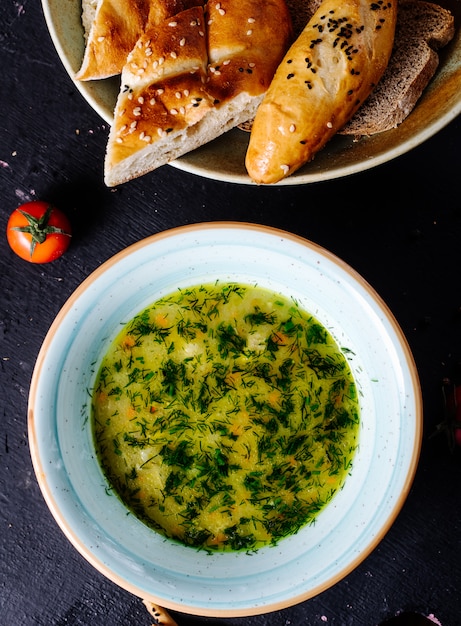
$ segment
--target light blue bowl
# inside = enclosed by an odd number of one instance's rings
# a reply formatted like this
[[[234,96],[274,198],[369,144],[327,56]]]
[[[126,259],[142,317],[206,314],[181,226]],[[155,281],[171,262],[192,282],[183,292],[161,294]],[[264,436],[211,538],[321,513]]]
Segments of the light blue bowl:
[[[88,277],[64,305],[44,340],[32,379],[29,402],[29,436],[33,465],[44,497],[56,521],[73,545],[93,566],[117,584],[136,595],[168,608],[198,615],[229,617],[271,612],[305,600],[337,583],[363,560],[379,543],[399,512],[411,486],[419,456],[422,431],[422,405],[417,371],[407,343],[391,312],[370,286],[352,269],[329,252],[304,239],[276,229],[241,223],[210,223],[178,228],[150,237],[117,254]],[[136,519],[115,496],[108,494],[107,483],[95,456],[90,423],[91,391],[101,358],[123,323],[158,298],[179,288],[219,280],[256,284],[294,298],[328,328],[340,346],[351,350],[349,359],[360,394],[361,414],[360,443],[347,483],[313,524],[276,546],[264,548],[254,554],[238,553],[205,554],[165,539]]]

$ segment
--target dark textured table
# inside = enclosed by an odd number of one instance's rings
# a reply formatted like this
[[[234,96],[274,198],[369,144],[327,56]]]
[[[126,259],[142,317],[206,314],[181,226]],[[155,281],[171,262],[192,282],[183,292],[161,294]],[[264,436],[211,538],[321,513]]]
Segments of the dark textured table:
[[[167,167],[111,191],[102,183],[102,166],[108,128],[74,88],[49,38],[39,2],[4,0],[0,4],[1,87],[0,92],[0,225],[3,233],[9,213],[24,201],[36,198],[54,202],[67,213],[75,230],[71,247],[62,258],[48,265],[32,265],[14,256],[2,234],[0,252],[0,626],[60,625],[147,626],[153,622],[139,600],[105,579],[80,556],[56,525],[39,491],[28,449],[27,403],[30,380],[39,348],[53,319],[70,294],[100,264],[129,244],[167,228],[202,221],[233,220],[271,225],[297,233],[333,251],[361,273],[389,305],[407,337],[419,370],[424,404],[424,438],[420,462],[411,493],[387,536],[356,570],[331,589],[310,600],[286,610],[250,618],[216,619],[174,614],[179,626],[206,624],[217,626],[375,625],[402,610],[435,615],[443,626],[461,625],[461,456],[450,451],[445,436],[432,436],[442,418],[441,379],[452,375],[461,357],[461,204],[459,191],[461,172],[461,119],[457,119],[428,142],[390,163],[351,177],[300,187],[259,188],[212,181]]]

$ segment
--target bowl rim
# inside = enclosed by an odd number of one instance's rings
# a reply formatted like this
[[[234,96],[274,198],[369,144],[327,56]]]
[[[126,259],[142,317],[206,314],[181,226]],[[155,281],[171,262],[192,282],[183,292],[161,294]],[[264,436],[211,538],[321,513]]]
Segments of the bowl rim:
[[[77,288],[66,301],[50,326],[39,352],[30,385],[28,415],[29,446],[34,469],[43,496],[56,522],[72,544],[91,565],[110,580],[133,594],[172,610],[197,615],[217,617],[241,617],[266,613],[292,606],[315,596],[336,584],[357,567],[378,545],[389,530],[402,508],[411,488],[417,469],[422,442],[422,396],[418,374],[410,348],[405,336],[391,311],[382,299],[362,276],[338,257],[324,248],[302,237],[277,228],[243,222],[209,222],[180,226],[154,234],[131,245],[117,253],[93,271]],[[83,545],[63,519],[57,502],[47,481],[46,469],[43,465],[37,446],[34,410],[36,402],[37,388],[49,346],[56,331],[76,301],[94,281],[119,262],[144,247],[159,241],[185,233],[198,233],[204,229],[242,229],[246,231],[260,232],[282,238],[310,248],[348,272],[352,278],[371,294],[389,323],[398,340],[405,357],[415,401],[415,422],[414,443],[405,478],[404,485],[394,502],[385,522],[379,528],[372,541],[368,542],[366,549],[349,561],[347,565],[323,583],[307,589],[303,592],[286,600],[250,607],[219,610],[171,601],[167,602],[162,598],[153,594],[140,593],[138,587],[116,575],[94,555],[88,546]]]

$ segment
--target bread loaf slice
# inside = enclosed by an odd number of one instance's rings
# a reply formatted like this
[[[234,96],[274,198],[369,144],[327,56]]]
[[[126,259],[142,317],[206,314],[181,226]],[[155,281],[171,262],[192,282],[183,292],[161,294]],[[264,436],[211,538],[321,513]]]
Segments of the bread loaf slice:
[[[206,13],[202,7],[193,7],[177,14],[154,27],[148,27],[130,52],[122,73],[120,90],[108,141],[105,163],[105,184],[111,188],[155,169],[208,142],[248,119],[253,117],[292,38],[291,18],[284,0],[221,0],[207,4]]]
[[[455,31],[453,15],[447,10],[436,4],[420,0],[400,0],[396,30],[392,55],[387,68],[380,81],[369,97],[353,117],[339,133],[343,134],[361,136],[371,135],[397,127],[411,112],[436,71],[439,64],[438,50],[448,44],[453,37]]]

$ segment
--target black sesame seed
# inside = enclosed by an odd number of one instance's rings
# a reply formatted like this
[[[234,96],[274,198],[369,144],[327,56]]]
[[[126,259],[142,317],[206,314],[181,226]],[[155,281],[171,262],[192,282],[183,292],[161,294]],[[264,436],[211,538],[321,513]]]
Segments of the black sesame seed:
[[[290,79],[294,77],[296,75],[293,73],[291,73],[287,75],[287,79]]]

